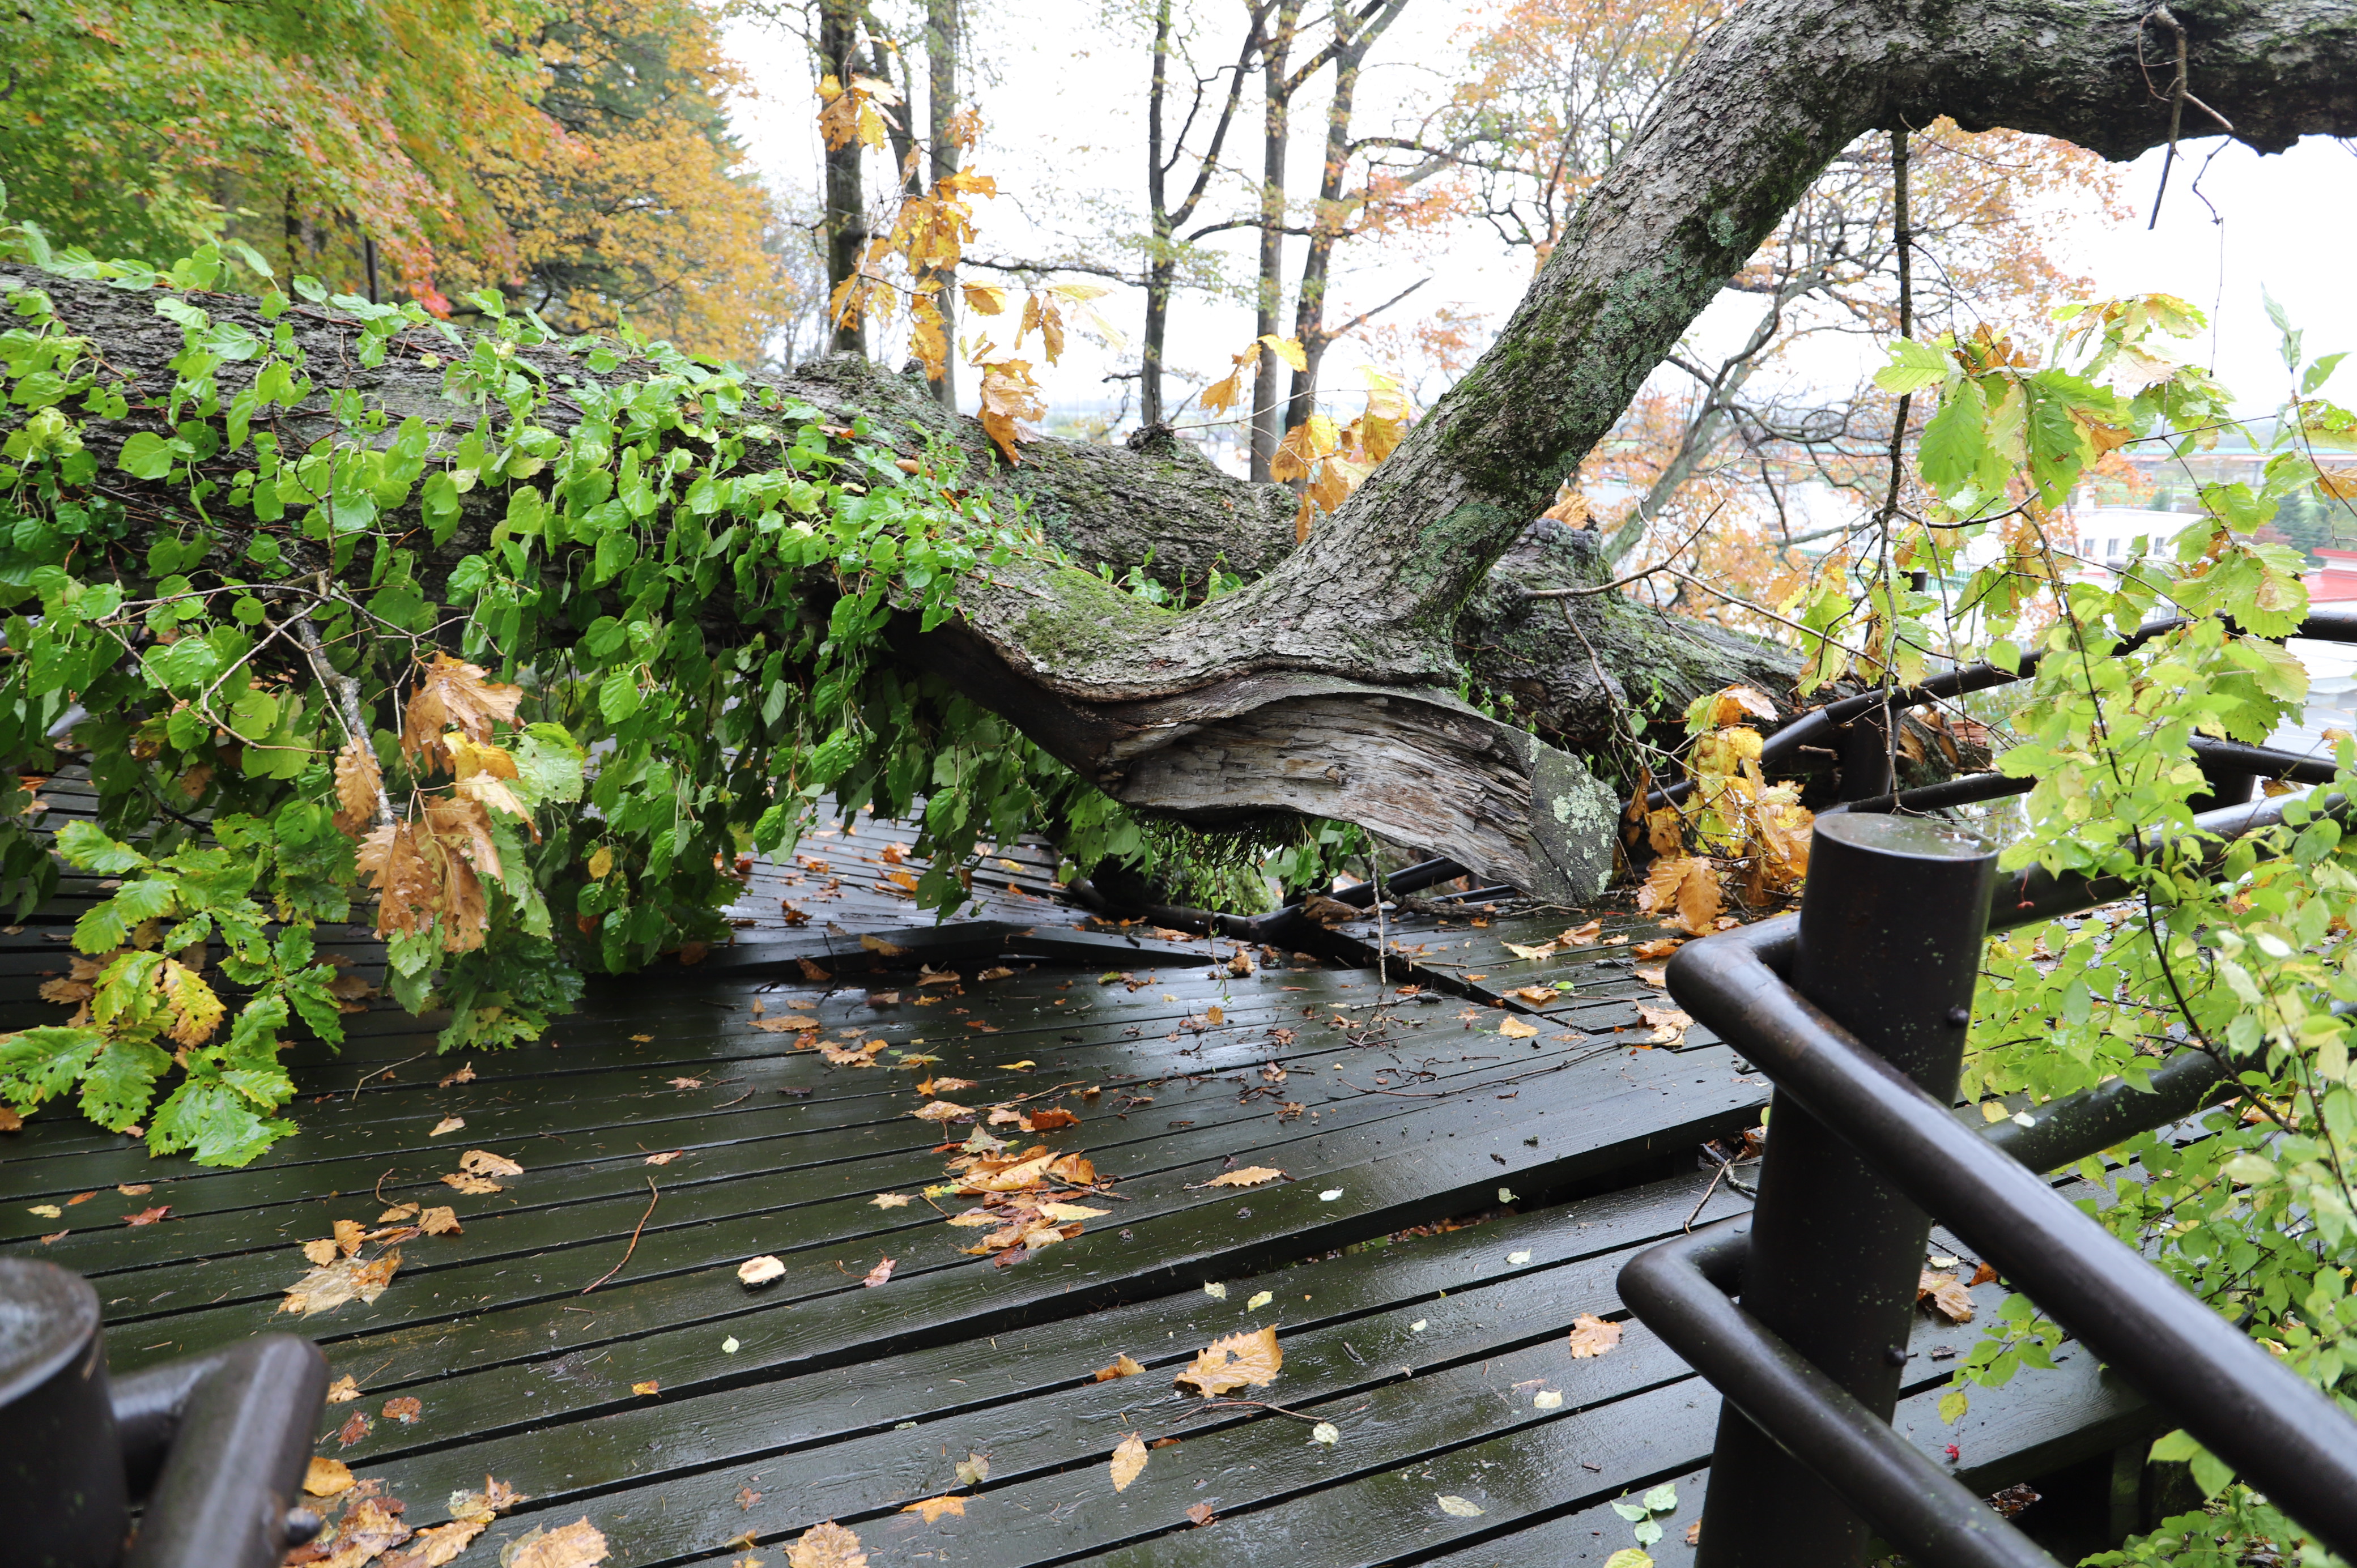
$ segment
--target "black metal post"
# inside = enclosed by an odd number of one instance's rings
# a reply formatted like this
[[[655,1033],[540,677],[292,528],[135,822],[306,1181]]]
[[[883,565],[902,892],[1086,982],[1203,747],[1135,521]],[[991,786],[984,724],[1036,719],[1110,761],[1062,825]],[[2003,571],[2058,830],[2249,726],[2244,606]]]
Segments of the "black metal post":
[[[0,1258],[0,1508],[7,1540],[0,1560],[31,1568],[107,1568],[119,1561],[128,1527],[128,1504],[104,1359],[98,1297],[85,1280],[48,1263]]]
[[[1824,818],[1815,835],[1792,981],[1795,989],[1943,1103],[1953,1096],[1995,875],[1996,855],[1978,837],[1926,819],[1847,814]],[[1893,1412],[1931,1220],[1781,1089],[1774,1098],[1742,1303],[1746,1311],[1882,1421]],[[1863,1563],[1871,1531],[1854,1509],[1729,1405],[1721,1414],[1696,1568],[1853,1568]]]

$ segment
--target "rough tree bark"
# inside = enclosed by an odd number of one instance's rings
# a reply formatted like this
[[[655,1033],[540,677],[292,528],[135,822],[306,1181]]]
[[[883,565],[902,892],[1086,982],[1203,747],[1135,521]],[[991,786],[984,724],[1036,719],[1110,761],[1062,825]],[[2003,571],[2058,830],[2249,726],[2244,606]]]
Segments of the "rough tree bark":
[[[996,463],[979,432],[907,381],[845,356],[803,369],[791,389],[817,403],[952,435],[969,455],[968,481],[1019,493],[1077,560],[1125,567],[1155,547],[1157,575],[1200,584],[1215,557],[1255,577],[1246,587],[1181,614],[1142,604],[1087,571],[1017,562],[964,588],[960,621],[900,641],[902,656],[986,702],[1120,800],[1204,822],[1282,809],[1340,817],[1457,859],[1482,875],[1558,897],[1593,893],[1608,867],[1611,800],[1573,756],[1453,696],[1468,668],[1527,698],[1540,727],[1572,747],[1598,742],[1615,701],[1655,714],[1727,679],[1773,680],[1776,654],[1607,596],[1531,601],[1516,583],[1564,585],[1601,574],[1596,540],[1529,525],[1649,372],[1826,162],[1860,134],[1949,113],[1972,129],[2003,126],[2062,136],[2118,159],[2165,141],[2170,109],[2137,70],[2137,32],[2158,26],[2134,6],[2049,0],[1860,4],[1856,0],[1757,0],[1707,42],[1626,160],[1597,188],[1492,349],[1341,511],[1299,549],[1290,548],[1289,494],[1226,478],[1164,437],[1135,451],[1039,441],[1016,469]],[[2186,0],[2170,7],[2190,38],[2190,88],[2264,151],[2307,133],[2357,133],[2357,5],[2309,0]],[[161,391],[180,335],[135,295],[43,278],[63,317],[113,363]],[[438,374],[402,353],[348,382],[394,414],[439,414]],[[308,311],[299,324],[313,367],[348,363],[339,323]],[[102,457],[138,426],[135,419],[88,432]],[[452,557],[480,543],[470,520],[448,548]]]

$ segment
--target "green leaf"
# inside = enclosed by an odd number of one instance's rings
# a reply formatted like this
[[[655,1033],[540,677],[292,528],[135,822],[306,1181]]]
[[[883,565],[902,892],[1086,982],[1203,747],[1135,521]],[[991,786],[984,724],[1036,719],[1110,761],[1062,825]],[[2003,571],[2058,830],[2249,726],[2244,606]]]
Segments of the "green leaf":
[[[218,1167],[243,1165],[268,1150],[272,1144],[296,1131],[292,1123],[258,1115],[248,1098],[223,1081],[190,1079],[183,1082],[157,1111],[150,1125],[149,1146],[157,1155],[188,1150],[198,1164]]]
[[[90,821],[79,819],[69,822],[57,834],[57,851],[74,867],[102,875],[117,875],[145,868],[150,863],[145,854],[110,837]]]
[[[0,1038],[0,1094],[17,1105],[28,1108],[62,1093],[76,1082],[105,1041],[102,1032],[96,1028],[56,1026],[29,1028]]]
[[[87,1070],[80,1102],[83,1114],[111,1131],[119,1132],[139,1121],[152,1102],[155,1083],[175,1065],[172,1057],[155,1045],[144,1040],[118,1037],[109,1041]]]
[[[525,728],[511,748],[520,772],[514,787],[526,804],[535,806],[553,801],[572,802],[582,797],[586,755],[562,725],[537,722]]]
[[[1650,1489],[1644,1496],[1642,1501],[1647,1509],[1656,1513],[1673,1512],[1678,1508],[1678,1498],[1674,1484],[1665,1483]]]
[[[1969,1406],[1969,1397],[1964,1390],[1952,1389],[1943,1395],[1938,1405],[1939,1415],[1943,1423],[1953,1424],[1966,1413]]]
[[[1965,381],[1959,382],[1924,428],[1919,449],[1918,464],[1926,483],[1944,496],[1955,492],[1971,479],[1986,445],[1985,397],[1977,382]]]
[[[150,480],[163,478],[171,469],[176,459],[175,443],[153,433],[136,432],[126,440],[118,457],[118,467],[138,478]]]
[[[1901,338],[1889,345],[1890,362],[1875,372],[1874,382],[1885,391],[1905,394],[1943,381],[1953,363],[1940,347]]]
[[[597,699],[600,714],[609,726],[619,725],[638,711],[643,699],[633,670],[618,670],[608,677],[598,687]]]

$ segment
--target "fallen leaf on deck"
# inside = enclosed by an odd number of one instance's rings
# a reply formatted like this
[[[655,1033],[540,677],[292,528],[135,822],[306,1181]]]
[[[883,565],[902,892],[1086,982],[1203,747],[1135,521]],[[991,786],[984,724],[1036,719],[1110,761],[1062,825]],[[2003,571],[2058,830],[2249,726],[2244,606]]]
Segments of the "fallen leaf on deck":
[[[1554,941],[1530,946],[1503,940],[1501,944],[1520,959],[1530,961],[1539,961],[1555,955],[1558,949]]]
[[[520,1538],[502,1555],[502,1568],[593,1568],[603,1561],[608,1550],[605,1537],[585,1518],[552,1531],[536,1529]]]
[[[1338,1445],[1340,1434],[1339,1429],[1333,1423],[1321,1421],[1314,1426],[1311,1434],[1312,1441],[1326,1445]]]
[[[1248,1312],[1254,1312],[1272,1303],[1274,1294],[1266,1290],[1254,1294],[1247,1302],[1244,1309]]]
[[[401,1505],[395,1500],[371,1496],[355,1499],[336,1523],[336,1552],[331,1561],[340,1568],[370,1563],[384,1552],[410,1538],[411,1531],[399,1519]]]
[[[1518,1018],[1509,1016],[1501,1022],[1499,1032],[1501,1036],[1509,1038],[1529,1038],[1536,1036],[1540,1032],[1537,1027]]]
[[[467,1124],[463,1117],[450,1116],[441,1120],[429,1133],[429,1137],[439,1136],[463,1129]]]
[[[1227,1294],[1227,1286],[1222,1283],[1212,1282],[1204,1283],[1203,1290],[1206,1294],[1215,1299],[1225,1300]]]
[[[1205,1528],[1215,1522],[1216,1517],[1215,1512],[1211,1504],[1199,1502],[1191,1505],[1184,1511],[1193,1528]]]
[[[988,1477],[991,1468],[988,1457],[977,1452],[970,1452],[966,1459],[956,1464],[955,1471],[961,1484],[970,1487],[976,1486]]]
[[[1049,1108],[1031,1112],[1021,1118],[1024,1130],[1029,1132],[1042,1132],[1057,1130],[1077,1124],[1080,1119],[1076,1113],[1069,1110],[1058,1108]]]
[[[1546,1005],[1560,1000],[1562,994],[1551,986],[1534,986],[1517,988],[1512,994],[1535,1005]]]
[[[876,1287],[888,1282],[892,1275],[896,1261],[889,1257],[885,1257],[863,1277],[862,1283],[865,1287]]]
[[[1667,1026],[1682,1030],[1691,1026],[1695,1021],[1689,1014],[1676,1007],[1663,1007],[1639,1003],[1637,1007],[1641,1016],[1647,1025],[1658,1027]]]
[[[1605,1561],[1601,1568],[1654,1568],[1654,1559],[1639,1548],[1624,1548],[1616,1552]]]
[[[1226,1172],[1205,1183],[1193,1185],[1190,1190],[1200,1187],[1249,1187],[1285,1178],[1286,1173],[1281,1169],[1259,1166],[1247,1166]]]
[[[970,1090],[978,1086],[976,1080],[950,1077],[942,1077],[929,1080],[931,1087],[920,1086],[919,1092],[931,1094],[944,1094]]]
[[[1246,1385],[1263,1386],[1272,1382],[1280,1370],[1283,1356],[1274,1326],[1224,1337],[1200,1352],[1194,1362],[1173,1380],[1178,1386],[1190,1386],[1206,1397],[1225,1393]]]
[[[1215,1004],[1206,1007],[1205,1016],[1210,1025],[1220,1026],[1224,1024],[1224,1012],[1222,1006]]]
[[[336,1435],[340,1446],[349,1447],[361,1441],[367,1435],[373,1423],[364,1412],[355,1411],[339,1429]]]
[[[346,1219],[333,1221],[334,1243],[342,1253],[348,1256],[356,1254],[366,1239],[365,1228],[356,1222]]]
[[[1140,1374],[1146,1369],[1126,1353],[1120,1354],[1114,1362],[1097,1370],[1094,1375],[1094,1380],[1100,1382]]]
[[[1027,1070],[1036,1068],[1037,1063],[1029,1058],[1015,1062],[996,1064],[1000,1069],[1006,1070]]]
[[[378,1216],[377,1223],[382,1224],[407,1221],[418,1215],[420,1206],[413,1201],[397,1205],[386,1209]]]
[[[371,1304],[383,1293],[400,1264],[402,1255],[394,1249],[366,1263],[356,1258],[346,1258],[311,1271],[288,1290],[278,1310],[309,1316],[337,1307],[355,1298]]]
[[[725,1354],[736,1354],[740,1348],[740,1343],[735,1337],[731,1336],[724,1338],[721,1347]]]
[[[886,957],[902,956],[906,950],[899,945],[874,935],[862,935],[859,940],[863,950]]]
[[[1640,966],[1633,971],[1635,976],[1643,983],[1658,989],[1666,989],[1665,969],[1658,967],[1647,967]]]
[[[321,1239],[301,1243],[301,1250],[307,1260],[315,1265],[322,1266],[333,1263],[341,1253],[337,1241],[328,1239]]]
[[[696,1077],[681,1076],[673,1078],[668,1080],[670,1086],[683,1090],[691,1090],[704,1088],[704,1079]]]
[[[1104,1217],[1112,1211],[1082,1205],[1056,1202],[1046,1202],[1038,1206],[1042,1216],[1060,1224]]]
[[[459,1164],[461,1171],[472,1175],[486,1176],[513,1176],[524,1174],[523,1167],[519,1164],[487,1151],[478,1149],[467,1151],[461,1157]]]
[[[882,1208],[895,1208],[907,1206],[912,1202],[912,1196],[895,1193],[880,1193],[870,1198],[871,1205]]]
[[[1970,1286],[1975,1287],[1982,1284],[1996,1282],[1999,1277],[1997,1272],[1989,1264],[1984,1262],[1978,1264],[1968,1283]]]
[[[900,1511],[920,1514],[926,1523],[935,1522],[943,1515],[964,1517],[966,1498],[962,1497],[945,1495],[924,1499],[904,1506]]]
[[[1012,977],[1015,972],[1011,968],[1003,966],[996,966],[981,971],[977,976],[977,980],[985,982],[996,981]]]
[[[360,1396],[356,1382],[352,1375],[347,1374],[339,1377],[331,1384],[325,1397],[325,1403],[347,1402],[357,1400]]]
[[[684,1153],[683,1149],[666,1152],[647,1155],[642,1163],[651,1165],[666,1165],[681,1156]]]
[[[749,1287],[763,1285],[782,1277],[787,1269],[780,1259],[771,1255],[760,1255],[748,1261],[739,1266],[737,1276],[742,1283]]]
[[[116,1189],[122,1196],[132,1197],[145,1196],[152,1191],[151,1184],[119,1184]]]
[[[1549,1410],[1560,1408],[1564,1402],[1564,1396],[1559,1391],[1542,1391],[1534,1396],[1533,1403],[1535,1409]]]
[[[796,1033],[817,1030],[819,1026],[816,1020],[791,1016],[776,1018],[754,1018],[750,1026],[757,1030],[773,1033]]]
[[[62,1208],[54,1204],[41,1204],[28,1207],[27,1212],[40,1218],[53,1219],[62,1217]]]
[[[631,1391],[634,1395],[644,1397],[652,1397],[660,1392],[660,1380],[650,1380],[631,1384]]]
[[[1125,1490],[1144,1470],[1147,1462],[1147,1449],[1138,1434],[1133,1433],[1125,1435],[1112,1455],[1109,1467],[1112,1480],[1116,1493]]]
[[[482,1492],[461,1491],[449,1494],[447,1507],[455,1520],[487,1523],[501,1513],[530,1498],[505,1482],[497,1481],[487,1474]]]
[[[1568,929],[1554,940],[1560,946],[1584,946],[1596,944],[1601,935],[1601,922],[1599,918]]]
[[[1926,1270],[1920,1273],[1917,1299],[1919,1305],[1927,1300],[1943,1316],[1959,1324],[1972,1321],[1975,1316],[1975,1305],[1966,1287],[1953,1276]]]
[[[488,1521],[458,1520],[418,1531],[402,1552],[378,1561],[377,1568],[442,1568],[463,1553],[477,1537],[488,1527]]]
[[[1468,1518],[1481,1517],[1486,1512],[1482,1508],[1459,1496],[1452,1495],[1437,1495],[1437,1502],[1443,1512],[1453,1517]]]
[[[350,1468],[339,1460],[316,1455],[309,1459],[302,1484],[304,1492],[314,1497],[325,1498],[336,1496],[354,1485],[354,1477]]]
[[[974,1110],[943,1100],[936,1100],[909,1112],[914,1118],[944,1123],[974,1115]]]
[[[1684,939],[1663,938],[1631,945],[1630,951],[1633,958],[1641,959],[1667,958],[1684,945]]]
[[[422,1413],[422,1402],[414,1397],[403,1396],[388,1401],[381,1412],[384,1417],[405,1425],[414,1423]]]
[[[470,1062],[438,1081],[437,1088],[447,1088],[456,1084],[461,1084],[474,1081],[476,1077]]]
[[[68,1207],[75,1206],[93,1199],[98,1195],[95,1190],[82,1192],[72,1196],[66,1200]]]
[[[829,1520],[813,1528],[786,1548],[789,1568],[868,1568],[867,1559],[856,1534]]]
[[[0,1104],[0,1133],[15,1133],[22,1130],[23,1122],[20,1114],[11,1108]]]
[[[952,970],[934,970],[921,963],[918,983],[920,986],[956,985],[962,982],[962,974]]]
[[[169,1205],[151,1208],[124,1217],[124,1223],[131,1227],[142,1227],[154,1224],[165,1219],[172,1211]]]
[[[1567,1341],[1573,1359],[1591,1359],[1604,1355],[1620,1344],[1623,1332],[1623,1325],[1602,1319],[1588,1312],[1577,1316]]]
[[[505,1189],[499,1184],[479,1176],[457,1174],[444,1175],[440,1179],[444,1184],[465,1195],[479,1196],[498,1193]]]

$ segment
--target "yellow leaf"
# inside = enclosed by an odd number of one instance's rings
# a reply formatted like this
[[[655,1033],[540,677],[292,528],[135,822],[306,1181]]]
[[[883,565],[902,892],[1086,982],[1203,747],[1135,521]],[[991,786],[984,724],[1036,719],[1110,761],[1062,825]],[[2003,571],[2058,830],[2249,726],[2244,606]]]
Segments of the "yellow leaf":
[[[811,1529],[787,1548],[788,1568],[867,1568],[867,1559],[855,1533],[829,1520]]]
[[[1004,285],[961,283],[961,288],[966,308],[976,315],[993,316],[1004,313],[1008,300],[1008,291]]]
[[[478,1149],[464,1152],[459,1162],[460,1169],[467,1174],[484,1176],[511,1176],[523,1174],[523,1167],[512,1161],[487,1151]]]
[[[1275,1326],[1269,1326],[1255,1331],[1241,1332],[1222,1337],[1200,1352],[1194,1362],[1173,1380],[1180,1387],[1190,1386],[1206,1397],[1225,1393],[1246,1385],[1264,1386],[1273,1381],[1279,1372],[1283,1359]]]
[[[959,1517],[964,1517],[966,1498],[945,1495],[920,1500],[906,1506],[899,1511],[920,1514],[926,1523],[934,1522],[945,1515]]]
[[[349,836],[359,837],[364,828],[377,818],[382,773],[372,749],[356,740],[348,740],[337,753],[334,770],[339,808],[334,819],[337,827]]]
[[[650,1380],[632,1383],[631,1391],[635,1396],[651,1397],[659,1394],[660,1389],[659,1380]]]
[[[1138,1434],[1133,1433],[1125,1435],[1114,1453],[1109,1466],[1112,1481],[1116,1492],[1123,1491],[1142,1473],[1147,1463],[1147,1449]]]
[[[1259,344],[1267,348],[1294,371],[1306,372],[1308,368],[1307,357],[1302,346],[1296,338],[1267,333],[1256,340]],[[1330,429],[1331,420],[1327,422]]]
[[[1094,1375],[1094,1380],[1100,1382],[1142,1374],[1146,1369],[1141,1364],[1125,1353],[1118,1356],[1115,1361],[1097,1370]]]
[[[450,1116],[442,1119],[429,1133],[429,1137],[439,1136],[463,1129],[467,1124],[463,1117]]]
[[[1536,1027],[1519,1019],[1510,1016],[1501,1024],[1500,1034],[1506,1038],[1528,1038],[1536,1036],[1540,1032]]]
[[[315,1455],[309,1459],[302,1485],[304,1492],[311,1496],[323,1498],[336,1496],[354,1485],[353,1473],[341,1461],[328,1457]]]
[[[588,872],[593,880],[601,880],[612,871],[615,857],[610,847],[601,844],[590,856],[587,865]]]
[[[1917,1299],[1919,1304],[1927,1300],[1942,1314],[1953,1322],[1961,1324],[1972,1321],[1976,1308],[1968,1290],[1957,1277],[1927,1270],[1920,1273]]]
[[[1539,961],[1553,956],[1558,950],[1553,941],[1530,947],[1505,940],[1501,944],[1520,959],[1530,961]]]

